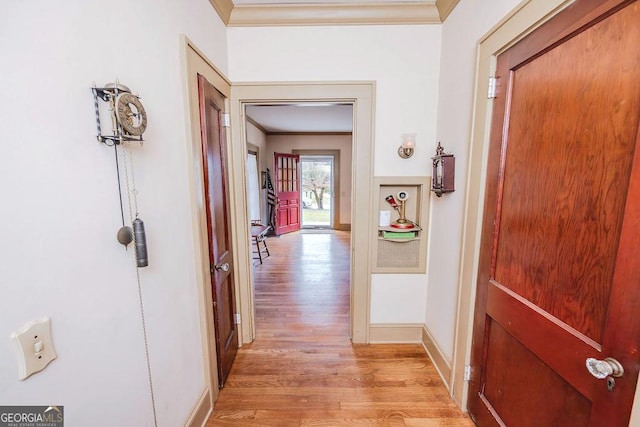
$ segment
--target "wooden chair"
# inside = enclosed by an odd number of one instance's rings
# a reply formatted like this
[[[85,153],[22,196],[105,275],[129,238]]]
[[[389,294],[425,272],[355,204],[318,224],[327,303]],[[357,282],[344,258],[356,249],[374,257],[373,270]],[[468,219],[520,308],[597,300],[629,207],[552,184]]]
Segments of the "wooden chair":
[[[251,235],[252,245],[254,246],[253,253],[253,259],[259,260],[259,264],[263,264],[263,258],[270,256],[270,254],[266,242],[267,234],[271,228],[270,226],[262,224],[257,220],[252,220],[250,229]]]

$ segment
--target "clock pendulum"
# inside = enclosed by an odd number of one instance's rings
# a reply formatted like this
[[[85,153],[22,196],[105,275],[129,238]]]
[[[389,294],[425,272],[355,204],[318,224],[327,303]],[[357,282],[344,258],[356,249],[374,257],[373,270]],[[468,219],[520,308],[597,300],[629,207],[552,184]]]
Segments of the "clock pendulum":
[[[115,159],[116,167],[119,200],[120,206],[121,215],[122,223],[122,227],[118,230],[117,234],[117,238],[118,242],[125,246],[125,251],[129,244],[133,241],[134,237],[133,231],[131,227],[125,225],[124,212],[122,197],[122,190],[120,176],[120,172],[118,154],[117,146],[118,145],[114,144]]]

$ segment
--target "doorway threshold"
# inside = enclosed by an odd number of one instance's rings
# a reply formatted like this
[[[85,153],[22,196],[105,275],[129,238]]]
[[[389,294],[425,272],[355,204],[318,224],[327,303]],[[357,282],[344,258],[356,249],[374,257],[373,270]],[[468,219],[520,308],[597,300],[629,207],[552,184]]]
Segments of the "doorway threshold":
[[[333,234],[334,230],[329,228],[313,227],[300,228],[299,233],[304,234]]]

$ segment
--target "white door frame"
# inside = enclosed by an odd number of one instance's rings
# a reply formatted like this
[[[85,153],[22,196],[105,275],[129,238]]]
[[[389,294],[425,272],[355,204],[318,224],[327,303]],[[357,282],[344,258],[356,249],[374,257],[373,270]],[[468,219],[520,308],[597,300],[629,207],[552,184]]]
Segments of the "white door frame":
[[[304,101],[354,103],[353,158],[352,177],[353,181],[351,239],[352,260],[351,267],[351,297],[350,324],[351,338],[354,343],[369,343],[371,277],[370,258],[371,237],[370,232],[372,222],[371,205],[373,174],[373,127],[375,82],[314,82],[310,83],[282,82],[278,83],[247,83],[233,84],[231,88],[231,103],[230,107],[233,163],[231,180],[237,185],[245,184],[244,163],[235,159],[243,159],[247,149],[244,109],[245,104],[265,102],[300,102]],[[237,294],[241,319],[241,336],[243,342],[251,342],[255,336],[253,283],[245,200],[236,199],[235,212],[237,234],[237,270],[240,287]]]

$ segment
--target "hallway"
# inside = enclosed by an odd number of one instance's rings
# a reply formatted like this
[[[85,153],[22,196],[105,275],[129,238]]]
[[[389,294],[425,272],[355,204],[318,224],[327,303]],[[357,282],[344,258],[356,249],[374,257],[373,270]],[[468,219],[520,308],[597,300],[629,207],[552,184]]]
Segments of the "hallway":
[[[256,340],[240,349],[225,387],[221,391],[207,426],[325,426],[348,425],[404,426],[474,426],[452,401],[421,345],[352,345],[349,339],[349,299],[350,253],[348,232],[297,232],[266,240],[272,255],[255,268]]]

